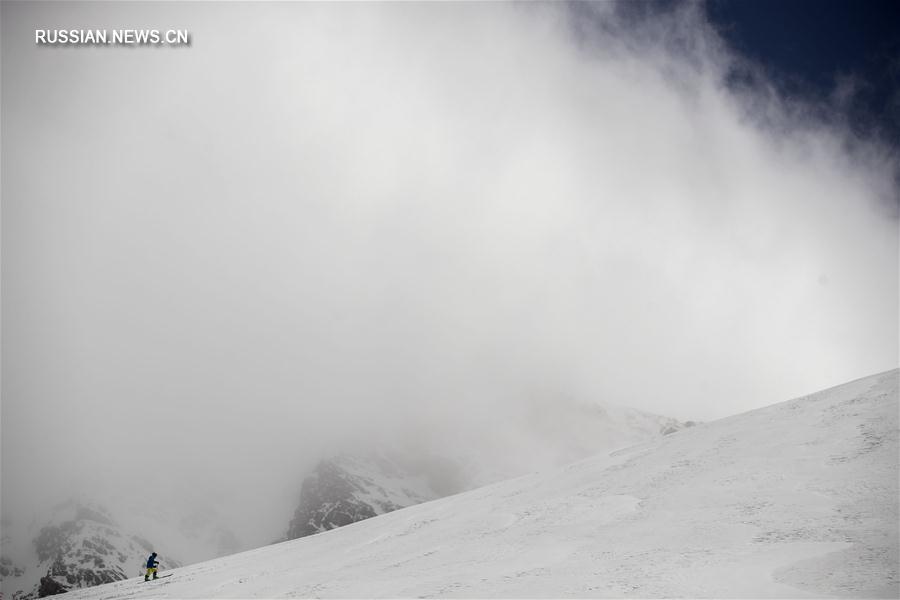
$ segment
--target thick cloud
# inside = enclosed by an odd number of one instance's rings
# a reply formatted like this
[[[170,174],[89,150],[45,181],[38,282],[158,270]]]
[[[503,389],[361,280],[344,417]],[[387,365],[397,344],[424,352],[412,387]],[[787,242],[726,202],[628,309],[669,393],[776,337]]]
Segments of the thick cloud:
[[[838,119],[767,89],[764,72],[730,54],[695,5],[659,15],[622,15],[613,5],[391,4],[152,4],[97,5],[3,4],[3,501],[15,506],[44,493],[45,482],[93,471],[118,476],[152,467],[172,473],[171,485],[242,481],[261,499],[291,488],[293,470],[328,447],[368,433],[504,422],[524,404],[571,398],[626,404],[680,418],[711,419],[775,402],[898,365],[897,162],[891,150],[848,135]],[[193,30],[191,48],[41,48],[33,45],[33,28],[83,26],[185,28]]]

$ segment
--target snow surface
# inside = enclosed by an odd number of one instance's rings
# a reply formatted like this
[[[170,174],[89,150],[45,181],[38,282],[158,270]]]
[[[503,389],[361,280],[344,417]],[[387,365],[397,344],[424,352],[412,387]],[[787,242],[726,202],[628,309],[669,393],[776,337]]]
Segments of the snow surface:
[[[271,597],[807,597],[898,597],[898,371],[891,371],[803,398],[702,425],[608,454],[397,511],[328,532],[173,570],[173,578],[148,583],[135,579],[69,592],[69,599]]]

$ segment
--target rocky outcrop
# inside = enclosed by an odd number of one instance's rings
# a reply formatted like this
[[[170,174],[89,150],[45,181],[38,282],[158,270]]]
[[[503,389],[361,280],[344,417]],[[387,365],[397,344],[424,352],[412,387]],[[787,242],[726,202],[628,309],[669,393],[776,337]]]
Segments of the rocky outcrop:
[[[287,539],[293,539],[329,530],[439,497],[426,480],[383,456],[370,459],[343,456],[334,459],[321,461],[310,475],[304,479],[301,490],[300,501],[288,528]]]
[[[142,538],[124,532],[104,508],[71,502],[58,507],[51,522],[41,528],[32,541],[38,564],[29,570],[35,574],[31,581],[39,580],[36,584],[13,590],[9,596],[17,600],[25,600],[59,594],[72,589],[83,588],[125,579],[139,574],[146,556],[151,549],[151,544]],[[4,565],[4,591],[8,593],[7,578],[13,581],[25,575],[28,570],[12,566],[9,560],[0,560],[0,564]],[[179,566],[177,562],[169,560],[167,566]]]
[[[660,433],[663,435],[669,435],[683,429],[692,427],[698,424],[697,422],[693,421],[680,422],[672,418],[671,421],[661,426]]]
[[[37,508],[29,515],[6,513],[0,525],[2,556],[0,560],[0,591],[4,600],[26,600],[140,575],[147,556],[154,550],[160,552],[162,566],[167,569],[180,566],[183,561],[198,562],[248,549],[233,532],[227,519],[213,505],[195,496],[183,502],[181,497],[149,497],[114,491],[101,495],[78,495],[52,507]]]
[[[128,562],[128,556],[114,546],[107,538],[116,536],[108,530],[81,537],[85,529],[91,527],[82,520],[65,522],[60,526],[45,527],[35,542],[38,547],[39,556],[53,559],[46,575],[41,578],[38,590],[38,597],[58,594],[73,588],[88,587],[128,578],[122,563]]]

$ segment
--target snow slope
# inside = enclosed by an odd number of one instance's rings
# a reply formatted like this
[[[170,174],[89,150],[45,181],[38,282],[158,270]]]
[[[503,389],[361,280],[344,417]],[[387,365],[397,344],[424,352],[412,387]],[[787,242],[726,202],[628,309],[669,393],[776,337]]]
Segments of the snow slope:
[[[399,509],[515,477],[537,469],[563,465],[599,453],[672,433],[695,424],[623,407],[593,403],[580,403],[570,398],[559,398],[553,415],[546,414],[547,404],[540,404],[521,414],[511,414],[504,422],[505,430],[498,433],[498,426],[430,435],[425,439],[397,437],[355,454],[345,453],[320,462],[303,481],[299,501],[284,539],[293,539],[322,532]]]
[[[48,508],[35,505],[29,518],[15,521],[6,516],[0,526],[0,594],[11,600],[34,598],[51,593],[123,579],[142,573],[146,557],[155,548],[166,548],[163,565],[176,566],[186,563],[185,557],[193,562],[233,553],[241,549],[240,543],[213,507],[192,507],[187,503],[154,505],[140,499],[97,493],[117,508],[111,511],[106,504],[82,492]]]
[[[888,372],[799,399],[717,421],[608,454],[397,511],[328,532],[173,570],[171,578],[146,584],[135,579],[72,592],[69,598],[320,597],[564,597],[749,597],[898,596],[898,371]]]

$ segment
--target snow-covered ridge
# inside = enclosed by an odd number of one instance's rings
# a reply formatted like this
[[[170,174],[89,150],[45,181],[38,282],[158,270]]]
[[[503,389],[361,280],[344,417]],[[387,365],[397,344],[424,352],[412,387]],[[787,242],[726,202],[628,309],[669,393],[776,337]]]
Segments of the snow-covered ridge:
[[[359,454],[345,454],[321,461],[303,481],[299,502],[287,530],[286,539],[293,539],[326,531],[399,509],[521,475],[536,468],[565,464],[603,451],[648,440],[694,425],[629,408],[562,400],[536,405],[545,410],[549,405],[554,408],[553,415],[545,415],[539,410],[526,411],[521,415],[508,417],[515,422],[511,430],[518,434],[495,438],[492,432],[478,434],[478,430],[453,432],[451,439],[430,438],[427,444],[403,444],[402,440]],[[527,456],[526,460],[507,460],[511,457]]]
[[[98,493],[105,498],[103,503],[80,493],[50,508],[36,511],[29,519],[14,521],[8,517],[4,518],[2,545],[0,549],[0,571],[3,597],[15,600],[26,600],[131,577],[143,572],[143,565],[152,549],[163,551],[162,563],[169,568],[179,566],[198,556],[205,558],[230,554],[240,549],[229,530],[223,527],[214,511],[181,513],[178,519],[167,516],[179,512],[165,506],[158,507],[126,501]],[[110,499],[117,510],[110,510],[107,503]]]
[[[57,594],[76,588],[93,586],[135,576],[141,569],[141,557],[153,550],[151,542],[123,528],[105,508],[95,503],[71,500],[56,507],[49,519],[35,532],[32,541],[34,556],[4,557],[7,564],[15,566],[3,577],[3,592],[14,600],[23,600]],[[179,561],[171,560],[170,565],[174,567],[180,566]]]
[[[135,579],[70,593],[72,597],[111,600],[115,598],[324,597],[588,597],[751,597],[898,596],[898,374],[895,370],[809,396],[692,428],[636,446],[386,514],[328,532],[174,570],[171,578],[147,584]]]

